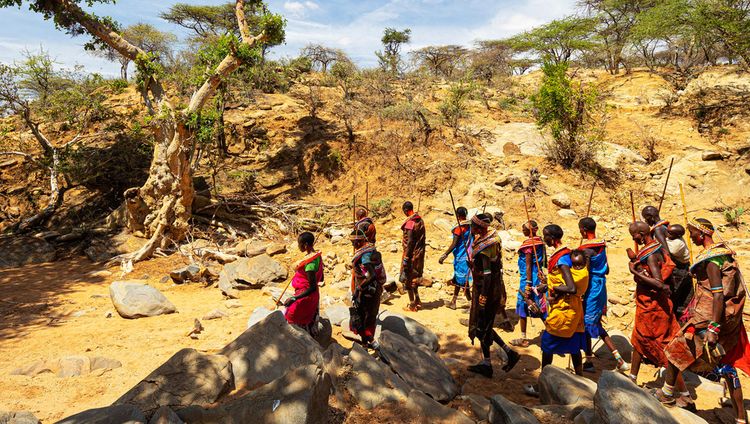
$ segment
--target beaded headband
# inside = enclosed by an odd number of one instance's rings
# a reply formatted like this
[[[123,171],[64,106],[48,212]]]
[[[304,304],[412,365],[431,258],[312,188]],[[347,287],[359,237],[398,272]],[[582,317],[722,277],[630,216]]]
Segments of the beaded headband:
[[[483,228],[488,228],[490,224],[490,223],[485,221],[481,219],[476,215],[472,217],[472,224],[475,224]]]
[[[712,236],[714,232],[715,231],[702,224],[694,218],[688,223],[688,226],[694,228],[699,231],[706,235],[711,236]]]

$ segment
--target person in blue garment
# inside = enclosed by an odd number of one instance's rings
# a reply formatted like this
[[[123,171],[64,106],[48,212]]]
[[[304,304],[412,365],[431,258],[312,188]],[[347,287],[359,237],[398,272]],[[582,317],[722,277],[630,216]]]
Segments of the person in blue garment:
[[[521,337],[510,342],[513,346],[528,347],[530,342],[527,336],[527,317],[546,319],[546,302],[543,294],[536,290],[544,278],[539,267],[546,266],[546,250],[542,238],[537,236],[538,226],[536,221],[531,220],[522,226],[523,235],[527,237],[518,250],[518,263],[520,278],[520,283],[517,296],[516,313],[519,317],[519,321],[521,332]]]
[[[472,301],[469,289],[471,277],[469,270],[468,250],[471,243],[470,221],[467,221],[468,210],[464,207],[460,207],[455,210],[459,224],[452,229],[452,242],[444,254],[439,259],[439,263],[443,264],[449,254],[453,254],[454,275],[452,279],[452,283],[454,287],[454,293],[451,301],[447,306],[455,311],[457,298],[460,291],[463,290],[468,301]]]
[[[589,269],[589,285],[583,299],[584,307],[584,321],[586,333],[586,360],[583,365],[583,370],[589,372],[595,372],[595,367],[591,359],[593,358],[592,339],[602,339],[617,361],[617,369],[622,372],[630,370],[629,364],[623,359],[606,330],[602,326],[602,316],[606,313],[607,297],[606,278],[609,272],[606,247],[606,241],[596,238],[596,223],[594,219],[587,217],[579,220],[579,229],[583,240],[579,248],[588,257]]]

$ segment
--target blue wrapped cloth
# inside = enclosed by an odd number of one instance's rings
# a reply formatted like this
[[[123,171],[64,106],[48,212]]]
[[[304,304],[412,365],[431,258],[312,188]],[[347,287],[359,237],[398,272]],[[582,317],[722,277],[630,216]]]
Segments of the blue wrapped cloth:
[[[525,292],[527,284],[527,272],[531,272],[532,282],[532,287],[537,287],[540,283],[538,275],[538,270],[533,251],[532,252],[532,259],[530,268],[526,262],[526,254],[527,250],[536,249],[536,257],[540,264],[544,264],[545,252],[543,244],[535,246],[523,247],[518,251],[518,265],[520,277],[519,291]],[[526,318],[530,316],[528,307],[521,294],[517,292],[516,314],[522,318]],[[537,294],[532,291],[529,296],[539,306],[543,294]],[[545,319],[545,313],[541,318]]]
[[[541,340],[541,349],[544,353],[561,354],[577,354],[586,349],[586,334],[583,332],[576,332],[572,337],[568,338],[561,337],[550,334],[546,330],[542,333]]]
[[[453,262],[454,270],[454,281],[457,286],[461,287],[465,287],[471,283],[471,276],[469,268],[468,253],[468,249],[471,244],[471,233],[467,226],[462,225],[461,227],[457,226],[453,228],[452,235],[458,238],[458,242],[452,252],[454,258]]]
[[[601,320],[607,304],[606,276],[609,271],[606,252],[606,248],[601,242],[596,244],[592,247],[587,247],[585,244],[580,247],[591,249],[598,253],[594,255],[590,258],[590,273],[589,286],[583,298],[584,316],[584,322],[587,335],[593,339],[599,338],[604,335],[604,330],[601,324]]]

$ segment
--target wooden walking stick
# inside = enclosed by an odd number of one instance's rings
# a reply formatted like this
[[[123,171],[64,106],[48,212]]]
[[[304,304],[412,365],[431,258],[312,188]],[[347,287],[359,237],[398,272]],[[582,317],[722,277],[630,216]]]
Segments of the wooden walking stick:
[[[674,161],[674,156],[671,160],[669,168],[668,173],[663,190],[660,200],[658,210],[660,212],[662,207],[670,177],[671,176],[671,172]]]
[[[636,218],[632,189],[630,192],[630,199],[632,215],[632,222],[634,223],[637,221]],[[639,251],[639,247],[637,242],[634,242],[635,250],[636,255]]]
[[[684,225],[687,230],[688,228],[688,216],[686,204],[684,191],[682,183],[679,184],[680,189],[684,220]],[[687,241],[690,257],[690,264],[692,265],[694,262],[692,240],[688,233]]]
[[[365,208],[369,216],[370,209],[369,198],[369,182],[366,182],[366,199]]]
[[[420,190],[419,192],[417,208],[415,212],[415,213],[419,213],[420,211],[421,203],[422,191]]]
[[[594,180],[594,182],[592,186],[589,199],[585,217],[589,217],[590,215],[592,203],[594,192],[596,186],[597,180]]]
[[[596,186],[597,180],[594,180],[594,182],[592,185],[592,187],[589,198],[585,217],[589,217],[591,210],[592,203],[594,192]],[[585,240],[586,239],[582,236],[579,246],[583,244]]]

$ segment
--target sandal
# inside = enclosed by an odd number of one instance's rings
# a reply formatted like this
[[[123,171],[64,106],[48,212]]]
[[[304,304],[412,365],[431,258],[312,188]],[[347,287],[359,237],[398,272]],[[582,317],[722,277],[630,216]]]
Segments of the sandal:
[[[412,304],[409,304],[403,308],[404,311],[409,312],[417,312],[418,310],[417,306],[416,306]]]
[[[523,390],[525,394],[532,397],[537,397],[537,399],[540,395],[538,389],[532,384],[527,384],[523,386]]]
[[[675,406],[686,410],[695,413],[697,410],[696,406],[692,398],[688,396],[681,396],[676,398]]]
[[[519,338],[511,341],[510,344],[517,347],[528,348],[530,344],[530,340],[528,339]]]
[[[628,371],[631,369],[630,364],[629,364],[623,360],[620,364],[619,361],[616,369],[620,372],[624,372],[623,373]]]
[[[651,392],[651,393],[654,398],[655,398],[665,406],[674,406],[676,402],[676,400],[674,396],[669,396],[665,394],[662,390],[663,389],[657,389]]]
[[[588,361],[583,363],[582,369],[584,372],[595,373],[596,371],[596,369],[593,363]]]
[[[450,302],[444,305],[449,309],[454,310],[458,309],[457,308],[457,306],[455,302]]]

